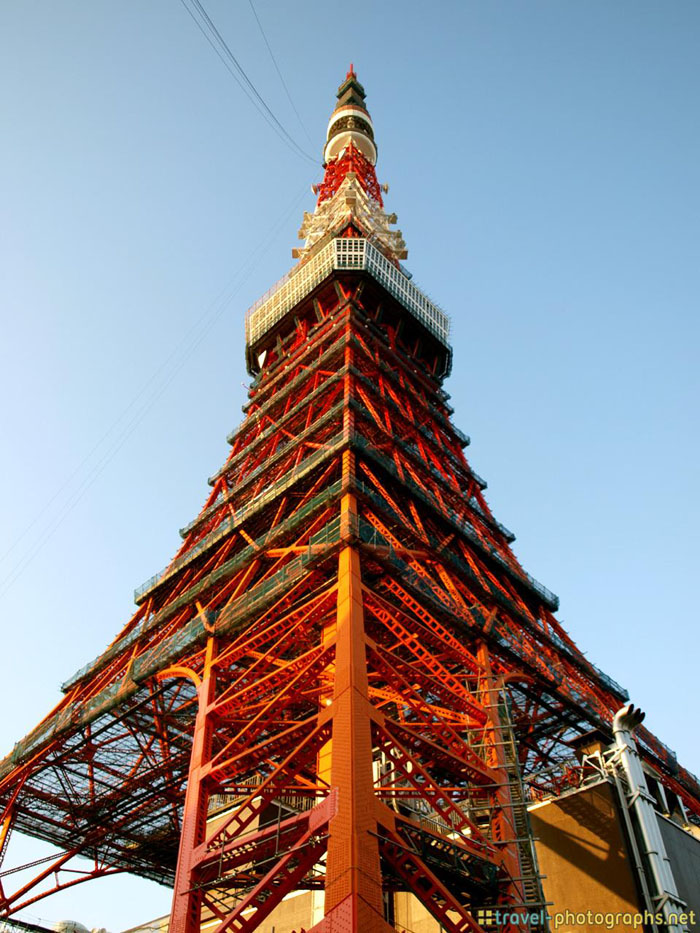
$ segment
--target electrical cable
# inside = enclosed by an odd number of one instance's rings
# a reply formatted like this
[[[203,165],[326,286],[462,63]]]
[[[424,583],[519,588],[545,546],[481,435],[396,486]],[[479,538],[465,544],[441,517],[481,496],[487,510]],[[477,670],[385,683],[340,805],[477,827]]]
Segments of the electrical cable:
[[[149,378],[107,431],[49,500],[3,556],[3,560],[37,523],[90,459],[163,372],[165,377],[119,432],[107,450],[91,468],[48,526],[42,528],[41,538],[31,546],[4,578],[0,586],[0,596],[4,595],[21,575],[96,481],[141,423],[153,406],[161,397],[193,353],[200,345],[221,315],[250,276],[280,230],[306,194],[307,184],[275,223],[269,227],[264,236],[229,282],[185,333],[168,357]],[[164,372],[173,360],[171,372]]]
[[[253,0],[249,0],[250,6],[272,61],[290,104],[297,118],[302,129],[311,145],[313,146],[313,142],[303,121],[295,105],[286,82],[282,74],[274,55],[253,2]]]
[[[200,0],[181,0],[182,4],[229,72],[258,111],[277,134],[295,153],[318,166],[318,160],[305,151],[294,139],[278,119],[261,95],[236,58],[204,7]],[[199,19],[195,10],[199,13]]]

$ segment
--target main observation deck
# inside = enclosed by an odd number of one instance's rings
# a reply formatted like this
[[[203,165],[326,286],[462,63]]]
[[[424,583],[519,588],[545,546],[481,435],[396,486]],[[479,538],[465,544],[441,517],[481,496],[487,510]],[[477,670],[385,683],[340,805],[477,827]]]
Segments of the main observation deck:
[[[247,357],[249,371],[254,372],[256,349],[260,347],[266,335],[296,306],[314,291],[334,271],[362,271],[368,274],[378,283],[421,325],[445,348],[447,360],[447,376],[451,367],[452,349],[449,342],[450,322],[448,316],[418,288],[404,272],[385,257],[369,240],[362,238],[337,237],[331,240],[305,263],[295,267],[281,279],[247,311],[245,324]]]

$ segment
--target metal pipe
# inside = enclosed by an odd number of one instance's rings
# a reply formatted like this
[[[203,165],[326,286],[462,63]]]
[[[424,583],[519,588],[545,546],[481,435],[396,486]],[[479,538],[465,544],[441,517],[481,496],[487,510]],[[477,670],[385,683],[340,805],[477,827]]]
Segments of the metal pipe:
[[[625,795],[620,778],[615,768],[611,766],[610,771],[616,789],[621,810],[638,878],[645,910],[654,916],[655,910],[647,879],[647,875],[639,849],[628,807],[628,802]],[[655,921],[649,924],[649,929],[654,933],[658,933],[659,928]]]
[[[663,914],[667,929],[676,933],[687,933],[687,926],[675,922],[673,915],[687,911],[687,906],[679,897],[669,858],[668,858],[653,803],[653,798],[649,792],[633,732],[646,715],[632,704],[628,704],[616,712],[613,721],[613,732],[614,740],[627,781],[629,794],[629,807],[635,815],[642,843],[642,850],[647,862],[656,892],[653,896],[657,913]]]

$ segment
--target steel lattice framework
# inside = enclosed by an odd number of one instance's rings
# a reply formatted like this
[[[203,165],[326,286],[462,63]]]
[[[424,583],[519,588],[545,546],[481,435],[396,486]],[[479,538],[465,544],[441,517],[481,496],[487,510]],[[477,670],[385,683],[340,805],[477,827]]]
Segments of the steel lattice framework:
[[[294,305],[272,315],[248,350],[253,381],[242,424],[230,435],[231,455],[210,481],[211,493],[170,565],[137,591],[138,610],[106,652],[67,682],[61,704],[0,764],[0,851],[14,829],[55,843],[63,854],[36,866],[33,877],[12,889],[12,875],[0,873],[0,914],[10,915],[52,892],[111,872],[128,871],[175,886],[171,930],[194,933],[207,918],[216,932],[253,930],[293,891],[324,890],[324,918],[314,930],[393,929],[392,893],[410,890],[447,931],[480,931],[476,910],[493,905],[536,908],[543,902],[526,811],[527,797],[556,778],[564,782],[574,740],[592,729],[607,730],[626,694],[587,660],[555,618],[557,598],[522,570],[511,549],[512,536],[491,514],[481,481],[463,455],[469,440],[454,427],[443,381],[452,352],[414,292],[401,291],[366,264],[335,264],[299,291]],[[639,729],[640,749],[695,819],[700,819],[700,787],[651,733]],[[334,237],[365,240],[369,232],[351,218]],[[330,186],[342,197],[337,165]]]

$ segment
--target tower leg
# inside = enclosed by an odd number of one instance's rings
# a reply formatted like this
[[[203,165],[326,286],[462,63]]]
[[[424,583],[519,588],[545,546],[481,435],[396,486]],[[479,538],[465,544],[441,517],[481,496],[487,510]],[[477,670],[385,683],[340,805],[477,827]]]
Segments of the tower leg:
[[[0,868],[2,865],[5,852],[11,833],[13,818],[12,808],[8,807],[0,826]],[[5,896],[1,878],[0,879],[0,915],[3,914],[7,902]]]
[[[208,795],[203,777],[203,769],[210,760],[212,731],[207,711],[215,696],[215,681],[212,662],[215,650],[214,638],[210,638],[207,644],[203,678],[198,688],[198,705],[183,816],[177,866],[169,928],[169,933],[200,933],[202,896],[200,892],[193,889],[194,849],[205,841],[208,800]]]
[[[333,699],[331,786],[338,790],[338,813],[330,822],[325,887],[325,918],[314,930],[361,930],[365,933],[390,930],[383,916],[382,886],[377,833],[376,802],[373,783],[371,724],[366,659],[363,604],[359,553],[351,546],[345,546],[339,556],[335,680]],[[342,515],[345,520],[355,512],[355,497],[346,493],[342,503]]]
[[[524,867],[520,860],[519,848],[527,831],[524,800],[514,800],[510,783],[509,764],[515,768],[515,762],[509,762],[507,737],[502,725],[499,709],[500,705],[499,683],[492,670],[490,655],[487,645],[483,642],[479,645],[477,656],[485,672],[483,694],[489,714],[492,743],[490,765],[500,774],[500,785],[496,798],[499,807],[494,815],[494,842],[500,843],[502,864],[510,880],[505,887],[505,903],[526,911],[526,896],[523,883]],[[523,812],[517,813],[518,807]]]

